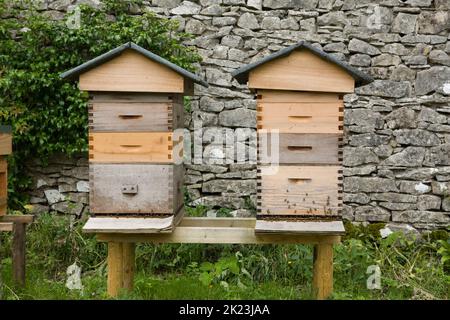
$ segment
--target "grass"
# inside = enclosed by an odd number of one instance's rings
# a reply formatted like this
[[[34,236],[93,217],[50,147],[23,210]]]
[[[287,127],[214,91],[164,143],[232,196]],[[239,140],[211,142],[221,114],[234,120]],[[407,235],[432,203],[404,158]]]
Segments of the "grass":
[[[118,299],[311,299],[312,246],[296,245],[197,245],[193,244],[161,245],[140,244],[137,249],[136,260],[137,270],[135,280],[135,290],[132,294],[122,293]],[[450,299],[450,271],[448,258],[448,233],[444,230],[418,240],[406,237],[396,233],[385,239],[380,239],[378,231],[382,226],[358,227],[347,225],[348,235],[340,245],[335,246],[334,272],[335,288],[332,299]],[[1,274],[3,281],[2,293],[4,299],[106,299],[106,245],[95,241],[94,237],[85,235],[80,232],[83,222],[46,214],[41,216],[29,229],[27,241],[27,284],[25,288],[15,288],[11,278],[10,235],[3,233],[1,240],[3,245],[0,249]],[[82,267],[83,291],[66,289],[67,267],[75,262]],[[376,290],[367,289],[368,268],[376,264],[381,270],[381,288]]]

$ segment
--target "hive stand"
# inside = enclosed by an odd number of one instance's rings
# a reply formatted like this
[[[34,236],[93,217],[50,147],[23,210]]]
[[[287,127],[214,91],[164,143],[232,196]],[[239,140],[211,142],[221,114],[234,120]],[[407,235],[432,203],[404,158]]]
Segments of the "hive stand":
[[[7,188],[8,184],[7,173],[7,155],[12,154],[12,140],[11,127],[2,125],[0,128],[0,232],[13,232],[12,251],[12,259],[13,279],[15,283],[21,286],[25,286],[26,270],[26,256],[25,252],[26,236],[26,226],[33,221],[34,217],[33,215],[7,215]]]

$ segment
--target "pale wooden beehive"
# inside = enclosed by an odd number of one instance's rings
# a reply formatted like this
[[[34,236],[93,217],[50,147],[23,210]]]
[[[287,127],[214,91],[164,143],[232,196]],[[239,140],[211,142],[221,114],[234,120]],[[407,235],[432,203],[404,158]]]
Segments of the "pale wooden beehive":
[[[7,169],[8,165],[7,160],[7,156],[12,153],[12,138],[11,127],[2,125],[0,127],[0,216],[7,214],[7,196],[8,178]]]
[[[257,105],[258,154],[257,212],[259,218],[304,219],[335,219],[341,217],[342,197],[342,146],[343,124],[343,94],[354,92],[355,86],[371,82],[372,78],[303,41],[297,44],[279,51],[261,60],[236,70],[233,75],[241,84],[248,83],[249,88],[256,93]],[[265,156],[270,154],[272,140],[271,135],[278,134],[279,165],[275,174],[264,174],[264,170],[271,165]]]
[[[127,43],[77,67],[62,74],[63,78],[79,78],[79,88],[90,93],[89,110],[89,161],[90,183],[90,213],[101,215],[115,214],[163,216],[177,215],[183,207],[183,194],[182,190],[184,170],[182,164],[176,164],[174,159],[182,157],[182,137],[174,137],[174,130],[183,127],[183,95],[192,95],[194,83],[208,86],[199,77],[181,68],[133,43]]]

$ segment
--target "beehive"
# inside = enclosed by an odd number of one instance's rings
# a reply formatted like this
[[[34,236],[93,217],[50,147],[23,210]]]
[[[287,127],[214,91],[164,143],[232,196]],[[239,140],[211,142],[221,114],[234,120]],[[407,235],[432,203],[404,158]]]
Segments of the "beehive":
[[[8,168],[7,160],[7,156],[12,153],[12,140],[11,127],[2,125],[0,127],[0,216],[7,214],[7,187],[8,183],[7,174],[7,166]]]
[[[79,89],[89,92],[89,161],[90,183],[90,213],[96,215],[105,215],[112,214],[164,216],[176,215],[183,208],[183,195],[182,188],[184,171],[181,163],[183,148],[182,135],[176,135],[174,130],[183,127],[183,96],[193,94],[193,83],[206,84],[199,77],[142,48],[133,43],[127,43],[77,67],[62,74],[62,78],[79,78]]]
[[[371,82],[372,78],[303,41],[297,44],[281,50],[261,60],[236,70],[233,74],[240,83],[248,83],[248,87],[255,93],[257,101],[258,169],[257,211],[260,218],[275,218],[336,219],[340,217],[342,204],[342,148],[343,126],[343,94],[354,92],[355,86]],[[274,150],[279,155],[277,160],[273,156]]]

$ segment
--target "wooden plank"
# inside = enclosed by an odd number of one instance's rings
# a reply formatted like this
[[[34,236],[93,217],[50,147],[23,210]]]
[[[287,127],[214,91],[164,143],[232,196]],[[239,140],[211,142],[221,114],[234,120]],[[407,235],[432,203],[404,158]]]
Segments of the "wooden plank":
[[[340,134],[307,134],[285,133],[278,134],[270,132],[262,132],[258,132],[258,144],[259,160],[261,164],[272,164],[274,160],[273,156],[278,154],[278,160],[280,164],[340,164],[339,157]],[[273,137],[278,137],[278,146],[273,144]]]
[[[148,217],[90,217],[83,228],[83,232],[88,233],[148,233],[171,232],[174,224],[174,216],[164,217],[166,218]]]
[[[265,90],[257,90],[257,95],[258,101],[280,103],[292,102],[297,103],[334,103],[339,102],[343,97],[338,94],[334,93],[322,92],[290,91],[282,90]]]
[[[209,228],[220,227],[224,228],[226,227],[233,228],[231,227],[250,228],[255,228],[256,218],[224,218],[216,217],[218,218],[200,217],[185,217],[179,222],[179,227],[202,227]]]
[[[79,86],[80,90],[91,91],[108,91],[131,92],[169,92],[180,93],[184,92],[184,78],[180,75],[169,68],[151,60],[140,54],[131,50],[126,50],[119,56],[103,64],[80,75],[79,80]]]
[[[117,297],[120,291],[123,287],[123,247],[122,243],[118,242],[108,242],[108,256],[107,260],[108,266],[107,292],[109,296],[113,297]]]
[[[292,166],[279,166],[277,174],[269,175],[262,175],[259,179],[258,194],[259,214],[264,215],[337,215],[341,202],[339,194],[339,185],[341,176],[340,172],[341,166]]]
[[[20,286],[25,286],[25,271],[26,259],[25,254],[26,228],[26,224],[24,223],[15,222],[13,228],[12,253],[12,258],[13,278],[15,283]]]
[[[136,214],[173,214],[174,212],[172,197],[173,192],[173,182],[169,182],[173,175],[174,165],[138,164],[103,164],[95,163],[90,165],[90,212],[97,214],[109,214],[113,213]],[[137,193],[131,194],[123,193],[123,186],[133,185],[137,186]]]
[[[122,103],[101,102],[92,104],[92,111],[90,111],[90,126],[91,132],[119,132],[123,131],[128,132],[160,132],[171,131],[173,121],[171,116],[172,114],[173,103],[163,102],[150,103],[146,102],[140,103]]]
[[[91,163],[112,163],[137,162],[144,163],[173,163],[172,150],[180,141],[172,141],[173,134],[170,132],[117,132],[113,133],[99,132],[92,132],[89,136],[89,158]]]
[[[0,232],[9,232],[13,231],[13,223],[9,222],[0,222]]]
[[[122,243],[123,255],[123,260],[122,264],[123,268],[123,274],[122,285],[123,289],[129,292],[133,291],[134,283],[135,261],[135,244],[127,242],[128,243]]]
[[[345,234],[345,229],[342,221],[280,221],[260,220],[256,220],[255,231],[257,233],[265,233],[300,234],[307,235],[305,234],[324,235],[341,235]]]
[[[0,157],[0,217],[6,215],[7,213],[7,199],[8,191],[7,193],[8,184],[7,161],[5,157]]]
[[[278,102],[280,103],[259,101],[257,104],[257,121],[258,129],[278,130],[283,133],[327,133],[336,134],[342,132],[342,115],[343,101],[332,102],[314,103],[307,102],[303,103],[293,102]]]
[[[317,299],[321,300],[329,298],[333,290],[333,244],[325,243],[319,243],[314,246],[314,250],[313,279],[313,289]]]
[[[169,178],[169,188],[172,192],[170,194],[170,200],[173,204],[173,208],[174,212],[178,212],[184,205],[184,193],[183,191],[185,170],[183,165],[175,165],[173,167],[172,174]]]
[[[12,222],[23,223],[27,224],[32,223],[34,219],[34,215],[8,215],[10,214],[3,216],[0,217],[0,222]]]
[[[0,132],[0,155],[8,155],[12,153],[12,134],[10,133],[6,133]]]
[[[293,52],[289,55],[266,63],[250,71],[248,83],[249,88],[256,89],[270,89],[289,90],[308,91],[331,92],[350,93],[354,91],[354,86],[355,80],[345,70],[338,66],[321,58],[314,54],[306,50],[298,50]]]
[[[159,243],[176,243],[221,244],[271,244],[300,243],[312,244],[319,243],[339,243],[341,237],[337,235],[311,235],[267,234],[255,234],[254,228],[234,228],[226,227],[222,228],[192,227],[183,227],[179,226],[171,233],[143,234],[116,234],[112,233],[106,234],[97,234],[98,241],[109,241],[132,242],[136,243],[140,242]]]
[[[171,103],[173,100],[173,96],[176,96],[178,94],[166,93],[158,93],[136,92],[98,92],[89,92],[92,103],[124,103],[128,104],[139,103]]]

